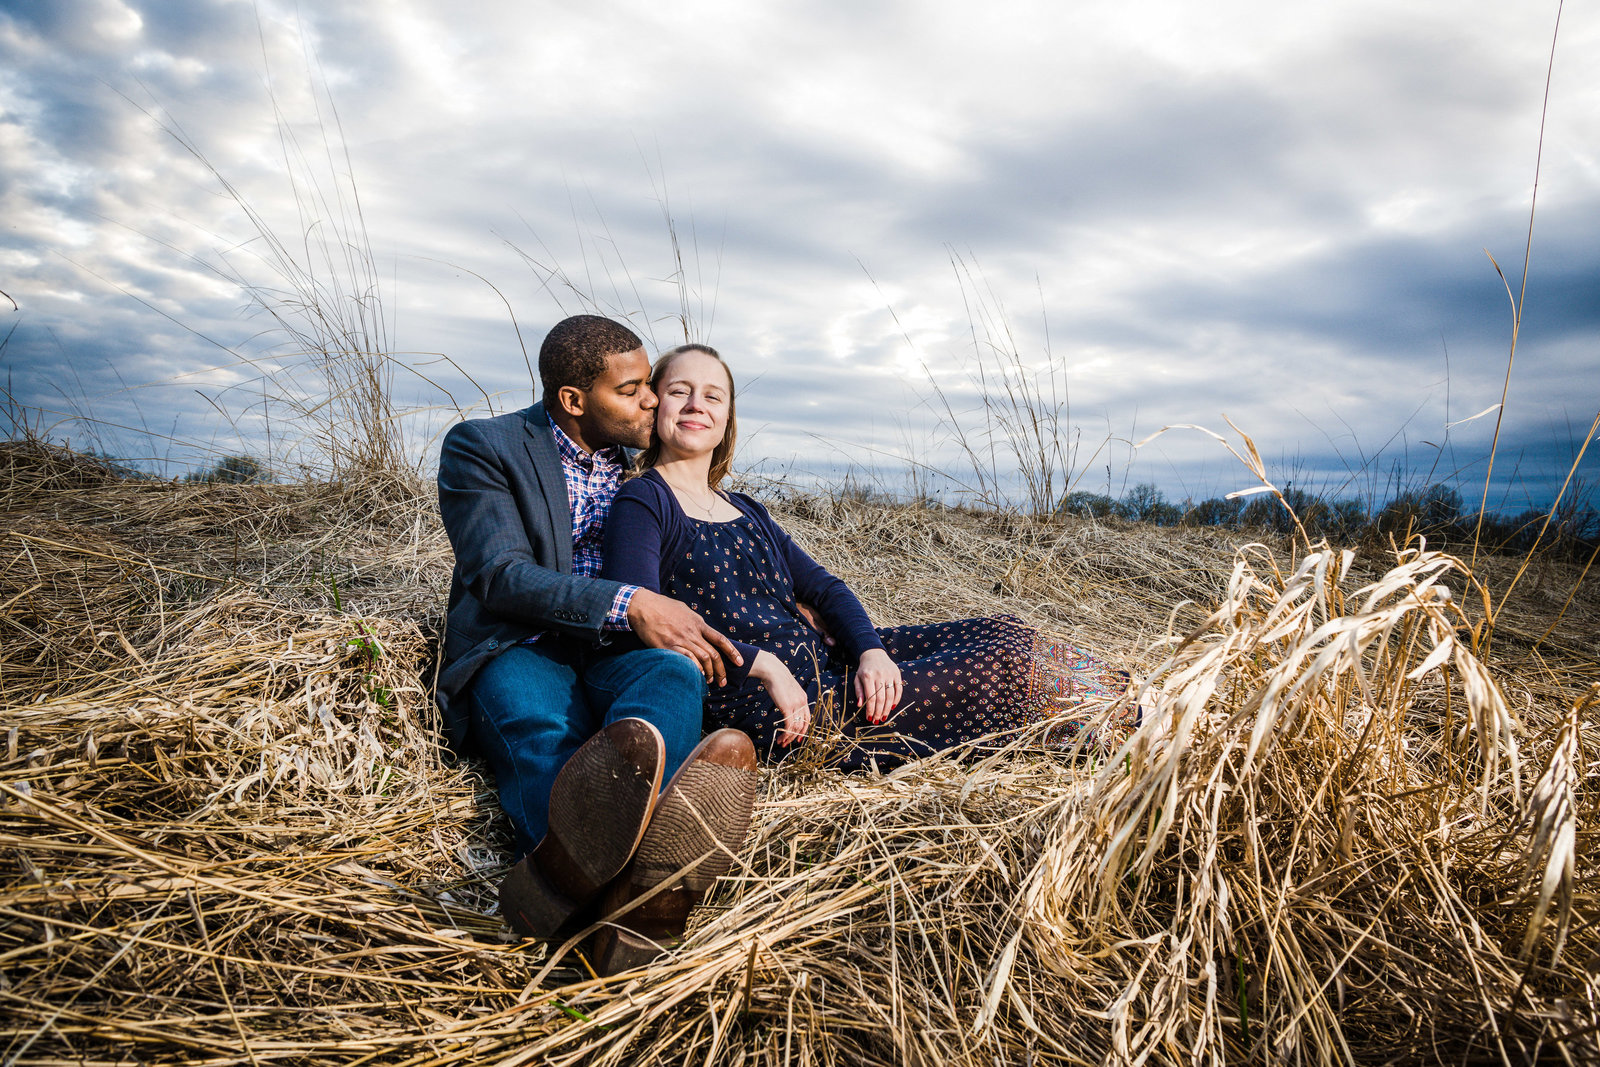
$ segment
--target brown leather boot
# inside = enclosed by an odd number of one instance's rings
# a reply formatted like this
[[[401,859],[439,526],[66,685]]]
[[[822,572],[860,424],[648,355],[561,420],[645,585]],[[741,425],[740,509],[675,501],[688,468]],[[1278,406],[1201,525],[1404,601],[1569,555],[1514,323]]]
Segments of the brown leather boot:
[[[591,954],[596,973],[607,975],[649,963],[683,932],[690,912],[719,877],[727,871],[746,838],[759,783],[754,746],[748,736],[738,730],[722,729],[711,734],[693,751],[661,795],[634,858],[605,895],[600,914],[611,915],[641,895],[665,883],[672,883],[646,902],[607,923],[595,936]]]
[[[558,774],[551,790],[547,833],[533,851],[510,870],[500,889],[501,910],[514,932],[524,937],[550,938],[585,904],[596,898],[627,864],[640,842],[657,797],[665,755],[663,740],[655,726],[639,718],[625,718],[602,729],[570,757]]]

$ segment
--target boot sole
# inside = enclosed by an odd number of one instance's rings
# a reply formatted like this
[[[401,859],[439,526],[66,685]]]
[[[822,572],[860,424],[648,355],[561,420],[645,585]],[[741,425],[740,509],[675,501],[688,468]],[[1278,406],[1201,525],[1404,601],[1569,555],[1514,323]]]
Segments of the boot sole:
[[[658,730],[642,720],[631,719],[612,724],[580,748],[559,772],[551,792],[547,838],[535,851],[539,866],[555,887],[569,896],[584,898],[593,897],[627,865],[645,834],[661,783],[663,748]],[[652,735],[656,755],[646,775],[612,738],[621,729]],[[635,748],[642,738],[623,738]]]
[[[718,731],[700,743],[662,794],[630,867],[609,893],[603,912],[612,912],[683,871],[676,883],[598,932],[592,950],[596,972],[609,975],[649,963],[681,934],[689,913],[720,876],[726,873],[747,837],[759,781],[753,748],[748,739],[735,731]],[[701,758],[713,747],[724,749],[736,745],[737,766]]]
[[[607,727],[579,748],[560,770],[552,787],[547,834],[531,854],[512,868],[500,889],[501,912],[519,936],[542,938],[553,936],[578,911],[625,868],[646,831],[661,780],[663,745],[656,727],[639,719],[624,719]]]

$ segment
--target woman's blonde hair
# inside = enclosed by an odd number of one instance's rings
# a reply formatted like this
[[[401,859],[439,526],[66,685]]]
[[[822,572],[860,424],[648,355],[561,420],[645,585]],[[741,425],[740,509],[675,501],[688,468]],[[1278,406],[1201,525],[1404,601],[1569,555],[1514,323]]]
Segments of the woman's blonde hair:
[[[722,365],[728,378],[727,416],[724,436],[712,453],[708,477],[709,488],[716,489],[730,474],[737,436],[734,381],[731,371],[717,350],[707,345],[692,343],[676,347],[662,354],[653,366],[649,384],[653,391],[659,392],[659,386],[674,359],[683,354],[695,352],[711,356]],[[660,450],[659,440],[653,439],[650,445],[637,454],[634,465],[634,475],[650,469],[659,462]]]

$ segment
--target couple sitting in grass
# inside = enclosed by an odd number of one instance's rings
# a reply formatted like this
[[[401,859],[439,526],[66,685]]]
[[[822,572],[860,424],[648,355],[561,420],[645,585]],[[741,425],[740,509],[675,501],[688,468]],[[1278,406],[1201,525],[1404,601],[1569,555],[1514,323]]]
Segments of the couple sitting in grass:
[[[833,709],[821,743],[828,762],[845,769],[891,766],[993,733],[1025,727],[1120,675],[1009,617],[876,629],[850,589],[811,559],[751,497],[724,489],[736,439],[734,376],[714,349],[696,344],[671,350],[651,367],[640,339],[623,325],[596,316],[576,316],[556,324],[540,349],[542,402],[515,414],[457,424],[445,439],[439,473],[440,508],[456,557],[438,698],[454,744],[487,758],[522,855],[501,886],[502,907],[514,931],[546,938],[594,928],[591,963],[604,974],[646,963],[681,930],[690,910],[743,844],[756,794],[758,760],[775,761],[824,728],[811,722],[815,709]],[[625,448],[643,449],[629,466]]]

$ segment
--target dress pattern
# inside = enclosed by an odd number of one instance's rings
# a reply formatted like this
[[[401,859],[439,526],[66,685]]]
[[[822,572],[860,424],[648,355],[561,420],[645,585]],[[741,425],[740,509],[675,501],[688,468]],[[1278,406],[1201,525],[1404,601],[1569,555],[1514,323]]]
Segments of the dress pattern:
[[[833,708],[832,718],[848,742],[829,754],[829,764],[851,771],[875,762],[880,770],[993,733],[1026,727],[1048,717],[1059,721],[1048,736],[1062,746],[1078,743],[1072,712],[1096,701],[1116,699],[1127,690],[1127,676],[1059,639],[1048,638],[1011,615],[875,629],[888,654],[899,666],[905,686],[901,701],[885,724],[869,724],[854,702],[851,665],[806,622],[768,540],[748,516],[723,522],[689,519],[695,532],[681,558],[675,562],[662,591],[694,608],[710,625],[732,638],[771,652],[788,666],[816,708]],[[753,679],[709,691],[706,707],[706,728],[734,727],[750,734],[763,757],[776,760],[787,753],[775,743],[784,721],[763,688]]]
[[[1060,748],[1095,747],[1115,748],[1141,723],[1141,709],[1133,698],[1133,680],[1127,671],[1109,666],[1098,656],[1057,635],[1040,632],[1035,641],[1034,658],[1039,674],[1038,684],[1046,703],[1045,717],[1053,723],[1045,735],[1046,744]],[[1092,726],[1103,717],[1106,730],[1098,736]]]

